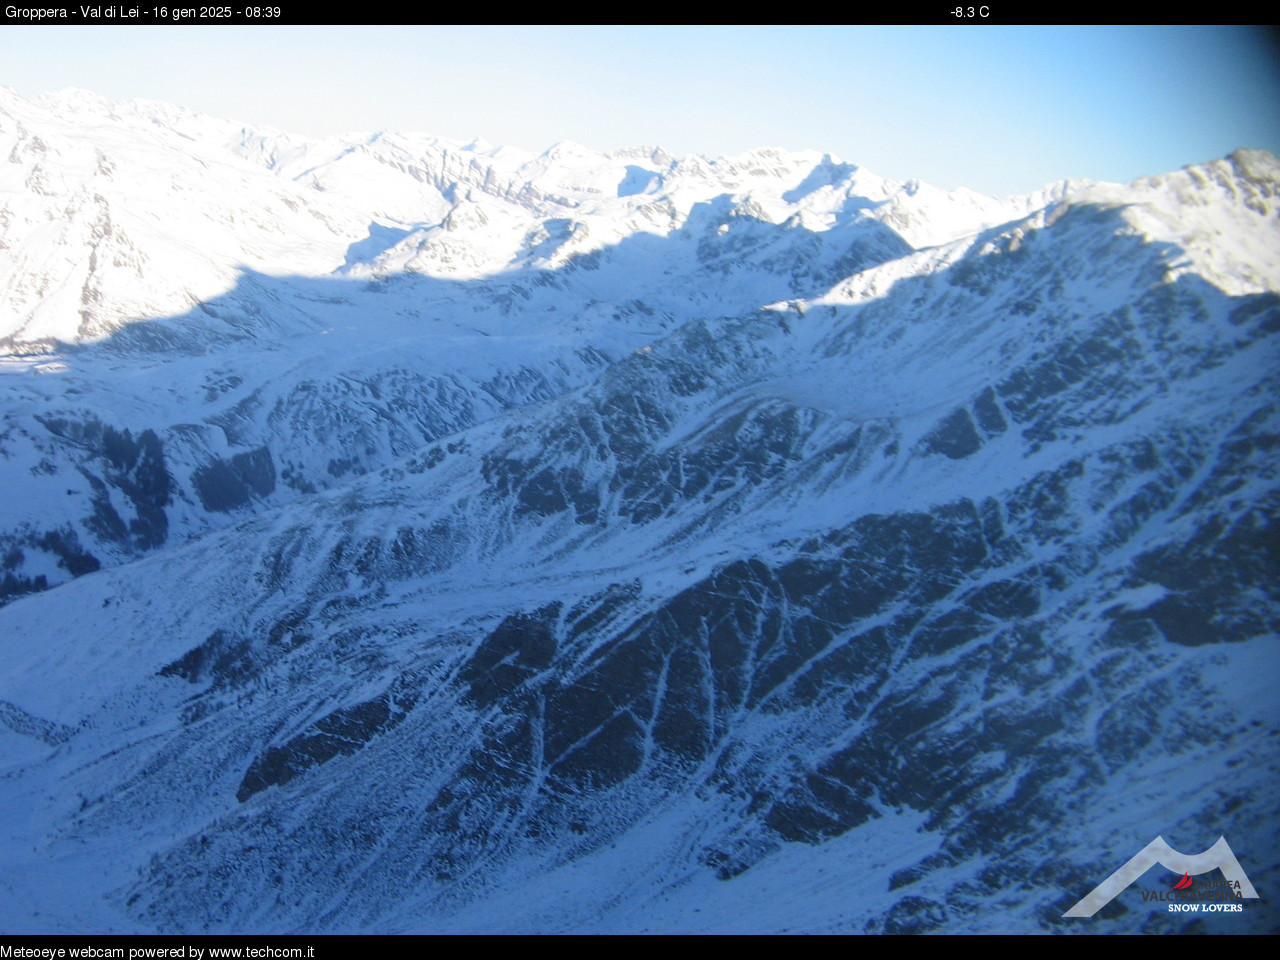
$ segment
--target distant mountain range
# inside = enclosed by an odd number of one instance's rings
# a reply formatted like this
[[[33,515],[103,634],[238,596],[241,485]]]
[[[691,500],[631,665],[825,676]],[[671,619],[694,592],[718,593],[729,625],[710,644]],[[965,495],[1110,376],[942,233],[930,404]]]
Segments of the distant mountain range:
[[[0,798],[0,930],[7,932],[1275,932],[1280,853],[1274,795],[1280,764],[1280,536],[1280,161],[1258,150],[1125,185],[1065,181],[1028,196],[1001,199],[887,180],[825,154],[763,150],[716,161],[645,148],[605,154],[566,141],[542,153],[390,133],[316,140],[233,124],[153,101],[115,104],[79,90],[28,101],[0,87]],[[1261,897],[1232,914],[1173,913],[1141,890],[1168,890],[1180,877],[1151,874],[1088,921],[1061,914],[1158,835],[1190,854],[1225,836]]]

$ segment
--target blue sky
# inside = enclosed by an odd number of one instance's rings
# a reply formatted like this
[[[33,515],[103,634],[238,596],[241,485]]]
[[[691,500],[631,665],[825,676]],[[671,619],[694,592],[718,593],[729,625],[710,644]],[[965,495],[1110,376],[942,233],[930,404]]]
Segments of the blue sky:
[[[757,146],[822,149],[887,176],[1001,194],[1025,191],[1069,175],[1120,181],[1222,156],[1239,145],[1280,151],[1280,60],[1267,33],[1240,27],[431,27],[7,27],[0,31],[0,81],[28,97],[67,86],[85,87],[115,99],[145,97],[175,102],[206,113],[312,134],[388,129],[421,131],[461,139],[476,137],[538,150],[565,138],[603,149],[639,144],[662,145],[675,153],[733,154]]]

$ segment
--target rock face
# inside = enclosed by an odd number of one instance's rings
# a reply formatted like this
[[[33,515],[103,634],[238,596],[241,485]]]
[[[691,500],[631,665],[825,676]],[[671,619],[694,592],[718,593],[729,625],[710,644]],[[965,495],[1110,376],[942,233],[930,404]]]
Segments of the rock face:
[[[228,294],[33,354],[23,326],[10,333],[3,468],[30,497],[6,508],[0,730],[5,755],[6,929],[193,931],[628,931],[851,932],[1275,930],[1277,829],[1271,797],[1280,759],[1277,634],[1280,263],[1276,160],[1249,153],[1144,182],[967,208],[939,193],[888,183],[838,161],[764,151],[718,163],[637,151],[607,157],[561,146],[537,158],[380,137],[347,152],[174,113],[150,150],[178,131],[257,188],[324,214],[337,232],[327,276],[245,274]],[[1060,915],[1158,834],[1188,854],[1226,836],[1261,897],[1234,914],[1175,914],[1150,896],[1177,879],[1151,874],[1087,922]],[[353,185],[353,156],[417,185],[393,218]],[[36,105],[7,104],[13,156],[38,156]],[[52,160],[26,161],[25,205],[62,183]],[[94,105],[126,129],[161,107]],[[950,232],[924,235],[927,202]],[[261,220],[268,201],[241,192]]]

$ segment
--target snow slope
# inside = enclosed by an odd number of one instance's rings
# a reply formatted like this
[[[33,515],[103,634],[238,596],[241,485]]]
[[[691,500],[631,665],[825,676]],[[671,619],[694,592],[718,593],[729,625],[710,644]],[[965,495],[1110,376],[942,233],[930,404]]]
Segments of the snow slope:
[[[1273,931],[1277,867],[1276,561],[1280,166],[1251,151],[1128,186],[1075,183],[1008,201],[890,182],[826,156],[763,150],[717,162],[646,149],[605,156],[568,142],[541,154],[391,134],[318,142],[222,123],[157,104],[114,105],[80,94],[29,104],[5,93],[0,121],[14,161],[3,182],[5,300],[16,305],[3,372],[6,568],[8,603],[0,613],[4,929],[16,931],[729,932]],[[1190,854],[1226,835],[1262,898],[1232,916],[1173,916],[1131,890],[1089,922],[1060,914],[1159,833]],[[111,280],[163,256],[184,258],[139,284]],[[89,206],[114,212],[94,234]],[[135,225],[152,203],[155,238]],[[72,302],[91,280],[102,298]]]

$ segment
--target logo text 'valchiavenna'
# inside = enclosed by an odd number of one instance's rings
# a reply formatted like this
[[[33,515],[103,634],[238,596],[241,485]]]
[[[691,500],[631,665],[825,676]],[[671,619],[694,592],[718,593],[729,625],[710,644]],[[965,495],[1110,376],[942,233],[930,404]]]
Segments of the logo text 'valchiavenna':
[[[1170,900],[1169,912],[1208,910],[1240,910],[1239,900],[1246,898],[1258,899],[1258,895],[1224,837],[1220,837],[1212,847],[1197,855],[1182,854],[1169,846],[1161,835],[1150,843],[1066,912],[1062,917],[1091,917],[1136,881],[1152,866],[1159,865],[1182,876],[1172,888],[1176,893],[1161,892],[1143,895],[1146,900]],[[1221,869],[1222,879],[1208,882],[1195,889],[1192,878],[1216,869]]]

